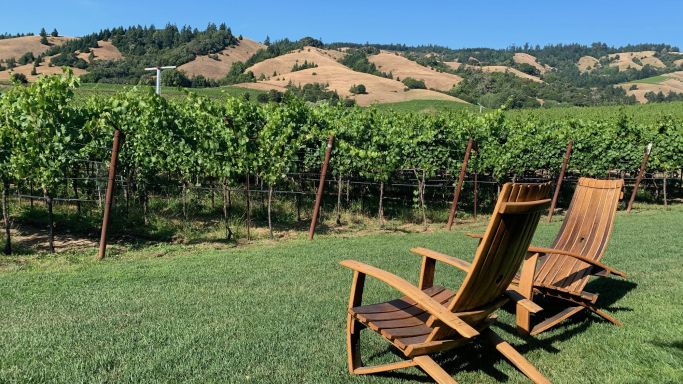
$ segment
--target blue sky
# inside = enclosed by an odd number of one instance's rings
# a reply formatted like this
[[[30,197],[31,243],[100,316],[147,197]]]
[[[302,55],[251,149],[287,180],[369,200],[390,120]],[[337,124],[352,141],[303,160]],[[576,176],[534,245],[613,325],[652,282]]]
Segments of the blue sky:
[[[630,0],[501,1],[438,1],[432,0],[410,1],[357,0],[334,1],[216,1],[194,0],[177,1],[137,0],[32,0],[26,1],[0,0],[0,32],[38,32],[43,25],[49,31],[56,27],[62,35],[79,36],[107,27],[138,24],[163,26],[168,22],[202,28],[209,22],[225,22],[237,33],[260,41],[268,35],[273,39],[287,37],[295,39],[308,35],[330,42],[338,41],[419,44],[431,43],[453,47],[506,47],[511,45],[561,43],[602,41],[612,45],[645,42],[659,42],[683,47],[683,0],[651,0],[646,2]]]

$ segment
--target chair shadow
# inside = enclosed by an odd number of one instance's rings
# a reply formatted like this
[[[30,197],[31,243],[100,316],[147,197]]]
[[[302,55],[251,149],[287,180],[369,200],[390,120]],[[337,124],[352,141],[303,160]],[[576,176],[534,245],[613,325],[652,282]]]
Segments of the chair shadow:
[[[651,344],[661,348],[672,349],[677,350],[677,352],[683,352],[683,340],[679,340],[670,342],[665,342],[658,340],[657,340],[650,341],[650,345]]]
[[[499,382],[506,382],[511,380],[507,374],[495,368],[495,364],[501,360],[508,361],[491,346],[478,341],[474,342],[463,347],[441,353],[433,356],[436,362],[447,372],[457,378],[458,372],[482,372]],[[586,331],[597,316],[592,316],[589,311],[582,311],[552,328],[554,332],[533,336],[519,336],[524,342],[511,345],[522,355],[535,350],[542,350],[546,352],[556,354],[562,351],[554,345],[568,340]],[[618,279],[602,278],[588,282],[585,291],[599,293],[598,307],[611,311],[631,311],[634,309],[612,306],[638,286],[634,282]],[[402,371],[377,373],[377,376],[424,383],[433,382],[427,374],[418,374]],[[542,313],[553,311],[560,311],[566,307],[567,303],[562,300],[538,295],[538,303],[545,309]],[[391,354],[396,356],[400,361],[405,358],[393,346],[388,346],[384,349],[369,356],[369,360]],[[492,328],[504,334],[518,335],[517,330],[514,325],[496,321]],[[659,346],[683,350],[683,341],[668,343],[653,341],[652,343]],[[509,303],[503,309],[514,314],[515,306]]]
[[[495,368],[495,363],[500,360],[504,360],[503,356],[498,354],[493,347],[477,342],[459,348],[434,355],[431,355],[434,359],[444,370],[457,379],[458,373],[467,372],[482,372],[499,382],[505,382],[509,380],[508,375]],[[422,383],[433,383],[433,380],[425,373],[419,374],[402,371],[390,371],[375,374],[379,377],[391,378]],[[386,350],[378,353],[375,355],[385,355],[391,353],[402,359],[406,359],[392,347],[387,347]]]
[[[607,278],[601,278],[590,281],[583,290],[600,295],[596,304],[599,309],[603,309],[612,312],[630,312],[634,309],[625,307],[616,307],[613,305],[638,286],[636,283],[627,280]],[[543,318],[549,318],[566,308],[570,303],[561,299],[538,294],[534,297],[534,301],[544,309],[539,315]],[[584,320],[589,317],[591,311],[583,311],[565,320],[551,329],[559,329],[564,324],[569,325],[576,324],[578,319]],[[512,314],[516,313],[514,303],[507,303],[502,309]],[[603,319],[596,315],[590,317]],[[538,318],[534,321],[542,321],[542,319]]]

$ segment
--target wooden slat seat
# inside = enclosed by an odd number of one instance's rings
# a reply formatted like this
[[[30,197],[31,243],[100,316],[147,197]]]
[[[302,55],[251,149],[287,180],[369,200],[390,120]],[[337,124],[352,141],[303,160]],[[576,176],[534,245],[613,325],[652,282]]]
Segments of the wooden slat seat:
[[[414,301],[405,296],[401,298],[384,303],[349,308],[349,313],[362,324],[372,329],[391,341],[397,341],[404,349],[411,344],[422,343],[426,340],[428,336],[434,329],[427,325],[430,315]],[[422,291],[444,306],[455,296],[454,292],[441,286],[435,286]]]
[[[370,374],[417,366],[439,383],[457,383],[428,355],[462,346],[474,338],[481,338],[490,343],[524,374],[536,383],[548,383],[547,379],[510,345],[494,333],[489,327],[495,320],[494,312],[510,299],[534,313],[542,309],[509,287],[516,272],[527,255],[527,250],[541,214],[548,208],[550,200],[546,198],[550,191],[550,184],[507,184],[503,186],[495,209],[473,262],[469,264],[450,256],[421,247],[414,248],[410,251],[423,257],[418,287],[393,274],[354,260],[341,261],[341,265],[354,271],[347,313],[347,342],[349,371],[354,374]],[[360,333],[364,328],[375,331],[398,349],[408,360],[371,367],[364,366],[360,356]],[[362,297],[366,275],[380,280],[403,294],[401,298],[377,304],[362,305]],[[461,269],[466,267],[467,276],[457,291],[433,285],[436,261]]]

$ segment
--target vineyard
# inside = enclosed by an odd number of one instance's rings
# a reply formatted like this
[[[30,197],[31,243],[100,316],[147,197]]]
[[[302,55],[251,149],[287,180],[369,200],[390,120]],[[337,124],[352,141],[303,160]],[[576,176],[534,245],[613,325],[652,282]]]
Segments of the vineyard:
[[[470,193],[460,202],[464,206],[485,209],[495,198],[498,186],[509,180],[553,180],[559,172],[568,141],[574,142],[569,168],[571,175],[635,178],[648,142],[653,144],[644,194],[651,199],[668,199],[681,195],[681,170],[683,166],[683,117],[659,110],[646,120],[616,109],[583,114],[579,108],[570,116],[550,118],[541,111],[524,111],[511,115],[503,110],[479,112],[466,109],[424,114],[307,103],[294,97],[277,104],[256,104],[240,97],[207,98],[190,92],[170,100],[135,88],[101,97],[74,97],[80,81],[68,72],[61,76],[44,77],[29,86],[16,85],[4,91],[0,99],[0,174],[3,186],[3,210],[6,252],[12,251],[10,229],[14,220],[47,224],[51,251],[56,222],[78,221],[89,235],[99,226],[115,129],[121,132],[113,223],[114,236],[148,237],[172,240],[171,220],[180,227],[207,230],[194,224],[198,219],[219,229],[225,241],[254,237],[253,228],[267,223],[269,237],[278,229],[301,229],[302,214],[309,213],[329,136],[334,136],[323,209],[324,215],[340,225],[342,209],[353,209],[382,223],[386,218],[426,224],[430,221],[444,221],[454,184],[470,138],[475,143],[467,170]],[[55,213],[55,204],[60,204],[59,214]]]

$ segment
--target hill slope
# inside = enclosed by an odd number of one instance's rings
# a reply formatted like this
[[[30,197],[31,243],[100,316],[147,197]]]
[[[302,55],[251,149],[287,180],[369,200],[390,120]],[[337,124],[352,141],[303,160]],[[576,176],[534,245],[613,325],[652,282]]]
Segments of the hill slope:
[[[464,101],[445,94],[429,90],[405,90],[405,86],[401,82],[361,72],[356,72],[339,64],[340,65],[322,65],[318,67],[289,73],[273,77],[267,80],[254,83],[245,83],[236,85],[245,88],[264,90],[274,89],[284,91],[289,84],[296,86],[315,83],[327,84],[329,89],[337,92],[340,96],[354,99],[358,104],[363,106],[378,103],[391,103],[412,100],[445,100],[464,103]],[[350,88],[357,84],[363,84],[367,90],[367,94],[354,95],[350,92]]]
[[[0,60],[6,60],[12,58],[18,59],[27,52],[32,52],[35,57],[45,52],[53,46],[60,46],[66,42],[75,39],[70,37],[47,37],[50,46],[40,44],[41,36],[25,36],[23,37],[19,37],[0,40]]]
[[[219,52],[212,57],[208,55],[197,56],[194,60],[180,66],[178,69],[184,72],[190,77],[194,77],[200,75],[210,79],[218,80],[228,75],[232,65],[237,62],[245,62],[255,54],[260,49],[266,48],[264,45],[253,40],[243,38],[238,45],[231,46]]]
[[[462,77],[453,74],[437,71],[423,66],[396,53],[392,53],[387,51],[383,51],[376,55],[370,55],[368,58],[371,63],[375,64],[379,71],[387,73],[391,72],[395,78],[404,79],[408,77],[423,81],[428,89],[433,89],[445,92],[449,91],[455,86],[462,81]]]

